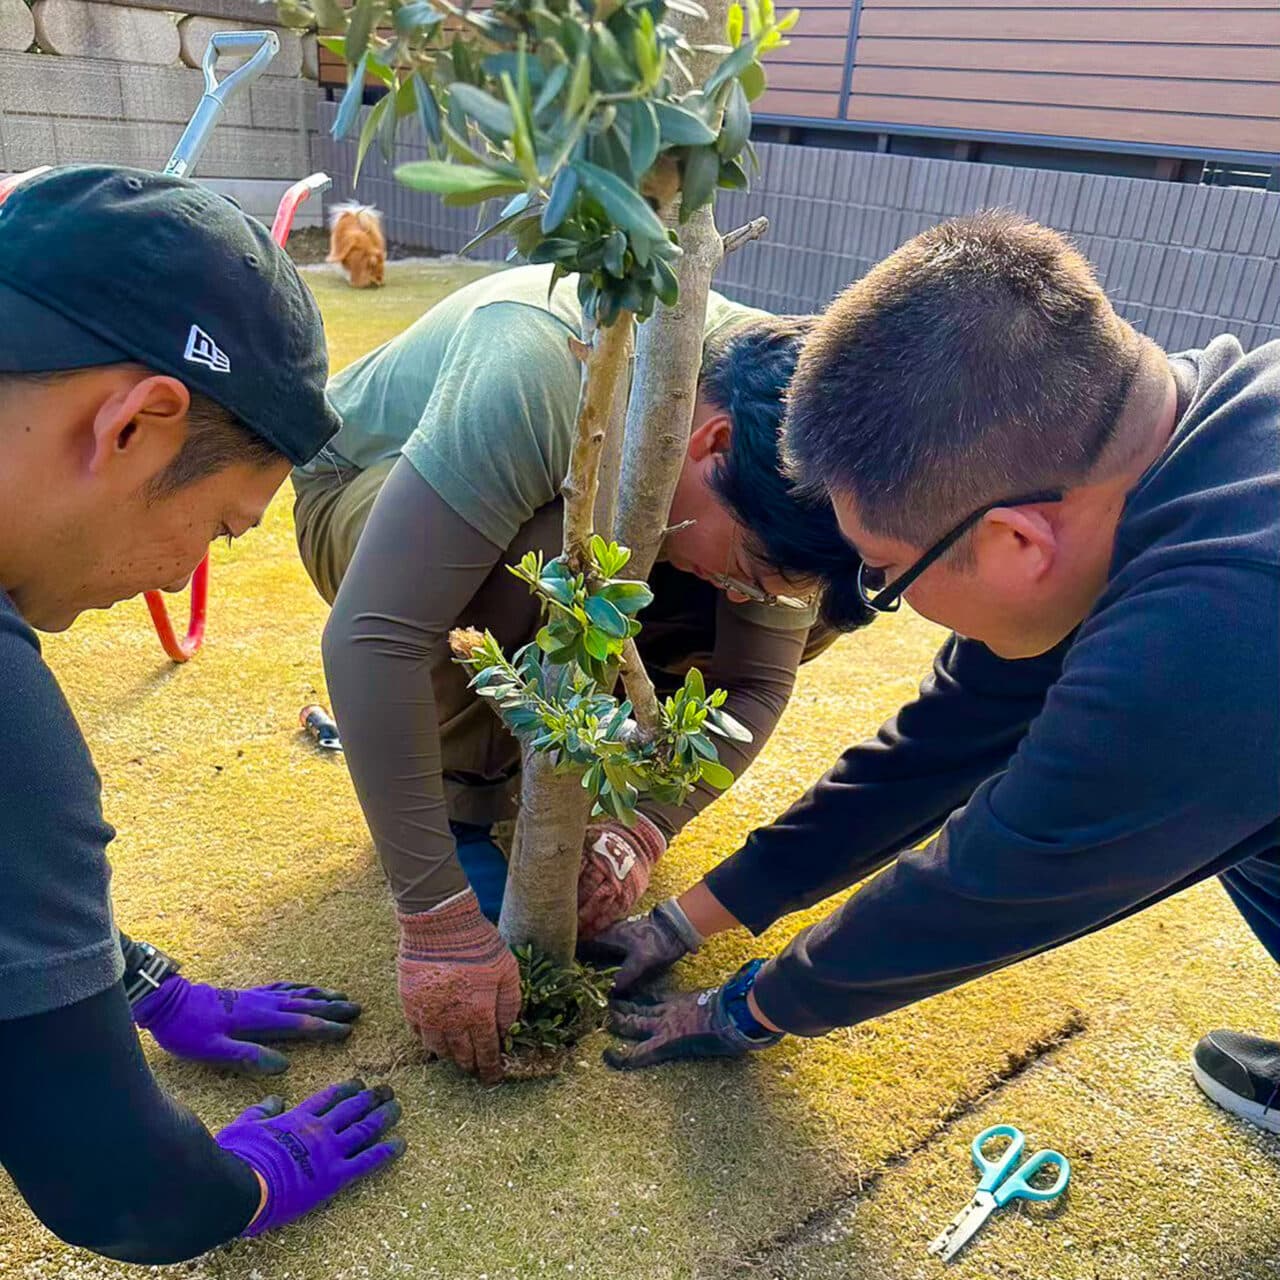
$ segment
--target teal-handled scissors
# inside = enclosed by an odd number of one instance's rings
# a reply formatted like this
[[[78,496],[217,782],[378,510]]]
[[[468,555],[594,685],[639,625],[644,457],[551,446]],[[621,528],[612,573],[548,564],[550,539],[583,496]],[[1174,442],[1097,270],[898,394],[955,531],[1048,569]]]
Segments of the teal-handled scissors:
[[[1052,1150],[1040,1150],[1015,1169],[1025,1148],[1025,1135],[1013,1125],[999,1124],[986,1129],[973,1140],[971,1149],[974,1162],[981,1175],[978,1187],[972,1199],[928,1247],[928,1252],[948,1261],[966,1244],[996,1210],[1016,1199],[1042,1202],[1056,1199],[1067,1187],[1071,1177],[1070,1163],[1062,1153]],[[1031,1179],[1041,1170],[1052,1165],[1059,1171],[1051,1186],[1040,1187],[1032,1185]],[[998,1138],[1009,1138],[1008,1144],[994,1161],[986,1156],[984,1146]]]

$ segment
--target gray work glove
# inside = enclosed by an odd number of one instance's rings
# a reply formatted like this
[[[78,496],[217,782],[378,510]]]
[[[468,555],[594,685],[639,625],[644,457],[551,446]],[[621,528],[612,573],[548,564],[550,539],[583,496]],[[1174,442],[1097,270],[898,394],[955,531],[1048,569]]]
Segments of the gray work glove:
[[[704,940],[673,897],[659,904],[649,914],[633,916],[610,927],[595,937],[579,944],[578,957],[591,963],[620,966],[614,985],[614,992],[624,993],[664,973],[684,956],[698,951]]]

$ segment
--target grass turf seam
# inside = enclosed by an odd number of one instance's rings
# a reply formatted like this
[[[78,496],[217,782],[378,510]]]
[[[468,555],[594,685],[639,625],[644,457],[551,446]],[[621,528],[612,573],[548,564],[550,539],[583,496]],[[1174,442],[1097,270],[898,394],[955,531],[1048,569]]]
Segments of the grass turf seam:
[[[1071,1009],[1061,1024],[1050,1032],[1029,1043],[1020,1051],[1007,1056],[1005,1065],[984,1087],[961,1095],[939,1114],[938,1123],[918,1140],[885,1159],[866,1175],[857,1174],[853,1189],[813,1211],[787,1231],[778,1235],[728,1270],[708,1280],[747,1280],[754,1276],[775,1275],[774,1265],[791,1250],[811,1242],[833,1227],[836,1221],[859,1201],[874,1193],[883,1178],[934,1143],[957,1123],[980,1109],[1010,1083],[1044,1062],[1087,1029],[1089,1022],[1081,1010]]]

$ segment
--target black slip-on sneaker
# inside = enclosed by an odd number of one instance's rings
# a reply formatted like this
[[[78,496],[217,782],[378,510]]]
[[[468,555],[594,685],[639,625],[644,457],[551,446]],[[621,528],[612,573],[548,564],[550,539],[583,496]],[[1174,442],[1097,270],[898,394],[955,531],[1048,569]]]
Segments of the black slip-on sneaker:
[[[1208,1097],[1226,1110],[1255,1125],[1280,1134],[1280,1042],[1226,1030],[1218,1030],[1203,1037],[1193,1052],[1193,1072],[1197,1084]]]

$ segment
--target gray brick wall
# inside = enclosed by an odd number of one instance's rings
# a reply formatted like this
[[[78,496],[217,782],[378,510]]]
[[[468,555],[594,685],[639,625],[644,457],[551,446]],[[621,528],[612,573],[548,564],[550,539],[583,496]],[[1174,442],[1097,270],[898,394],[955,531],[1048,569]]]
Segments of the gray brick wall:
[[[17,171],[43,164],[109,161],[154,169],[163,167],[203,92],[202,73],[189,68],[119,63],[102,60],[0,51],[0,172]],[[317,87],[309,81],[272,77],[258,80],[229,104],[200,163],[199,176],[283,180],[305,176],[309,171]]]
[[[37,0],[32,9],[37,52],[26,50],[27,41],[0,40],[0,174],[43,164],[107,161],[158,169],[165,163],[204,90],[200,62],[211,31],[245,26],[246,17],[257,27],[279,18],[275,5],[249,0],[160,0]],[[303,48],[298,33],[280,29],[281,48],[264,77],[237,95],[226,111],[198,170],[201,178],[284,185],[308,172],[318,90],[313,81],[302,78]],[[223,79],[236,60],[227,58],[219,67]]]
[[[722,192],[716,218],[724,231],[763,213],[771,220],[768,237],[733,254],[723,267],[715,286],[731,297],[779,312],[813,312],[903,241],[947,217],[992,206],[1011,207],[1070,235],[1093,263],[1122,315],[1171,351],[1196,345],[1221,332],[1234,332],[1247,347],[1280,338],[1280,193],[770,144],[759,145],[761,168],[750,193]],[[335,178],[332,200],[359,198],[382,208],[392,240],[441,252],[456,252],[475,231],[476,212],[446,209],[437,199],[402,188],[380,156],[371,152],[357,190],[351,184],[355,142],[334,143],[327,135],[336,107],[322,102],[314,159]],[[426,157],[423,141],[409,134],[398,148],[397,162]],[[497,238],[475,251],[479,258],[502,259],[508,244]]]

